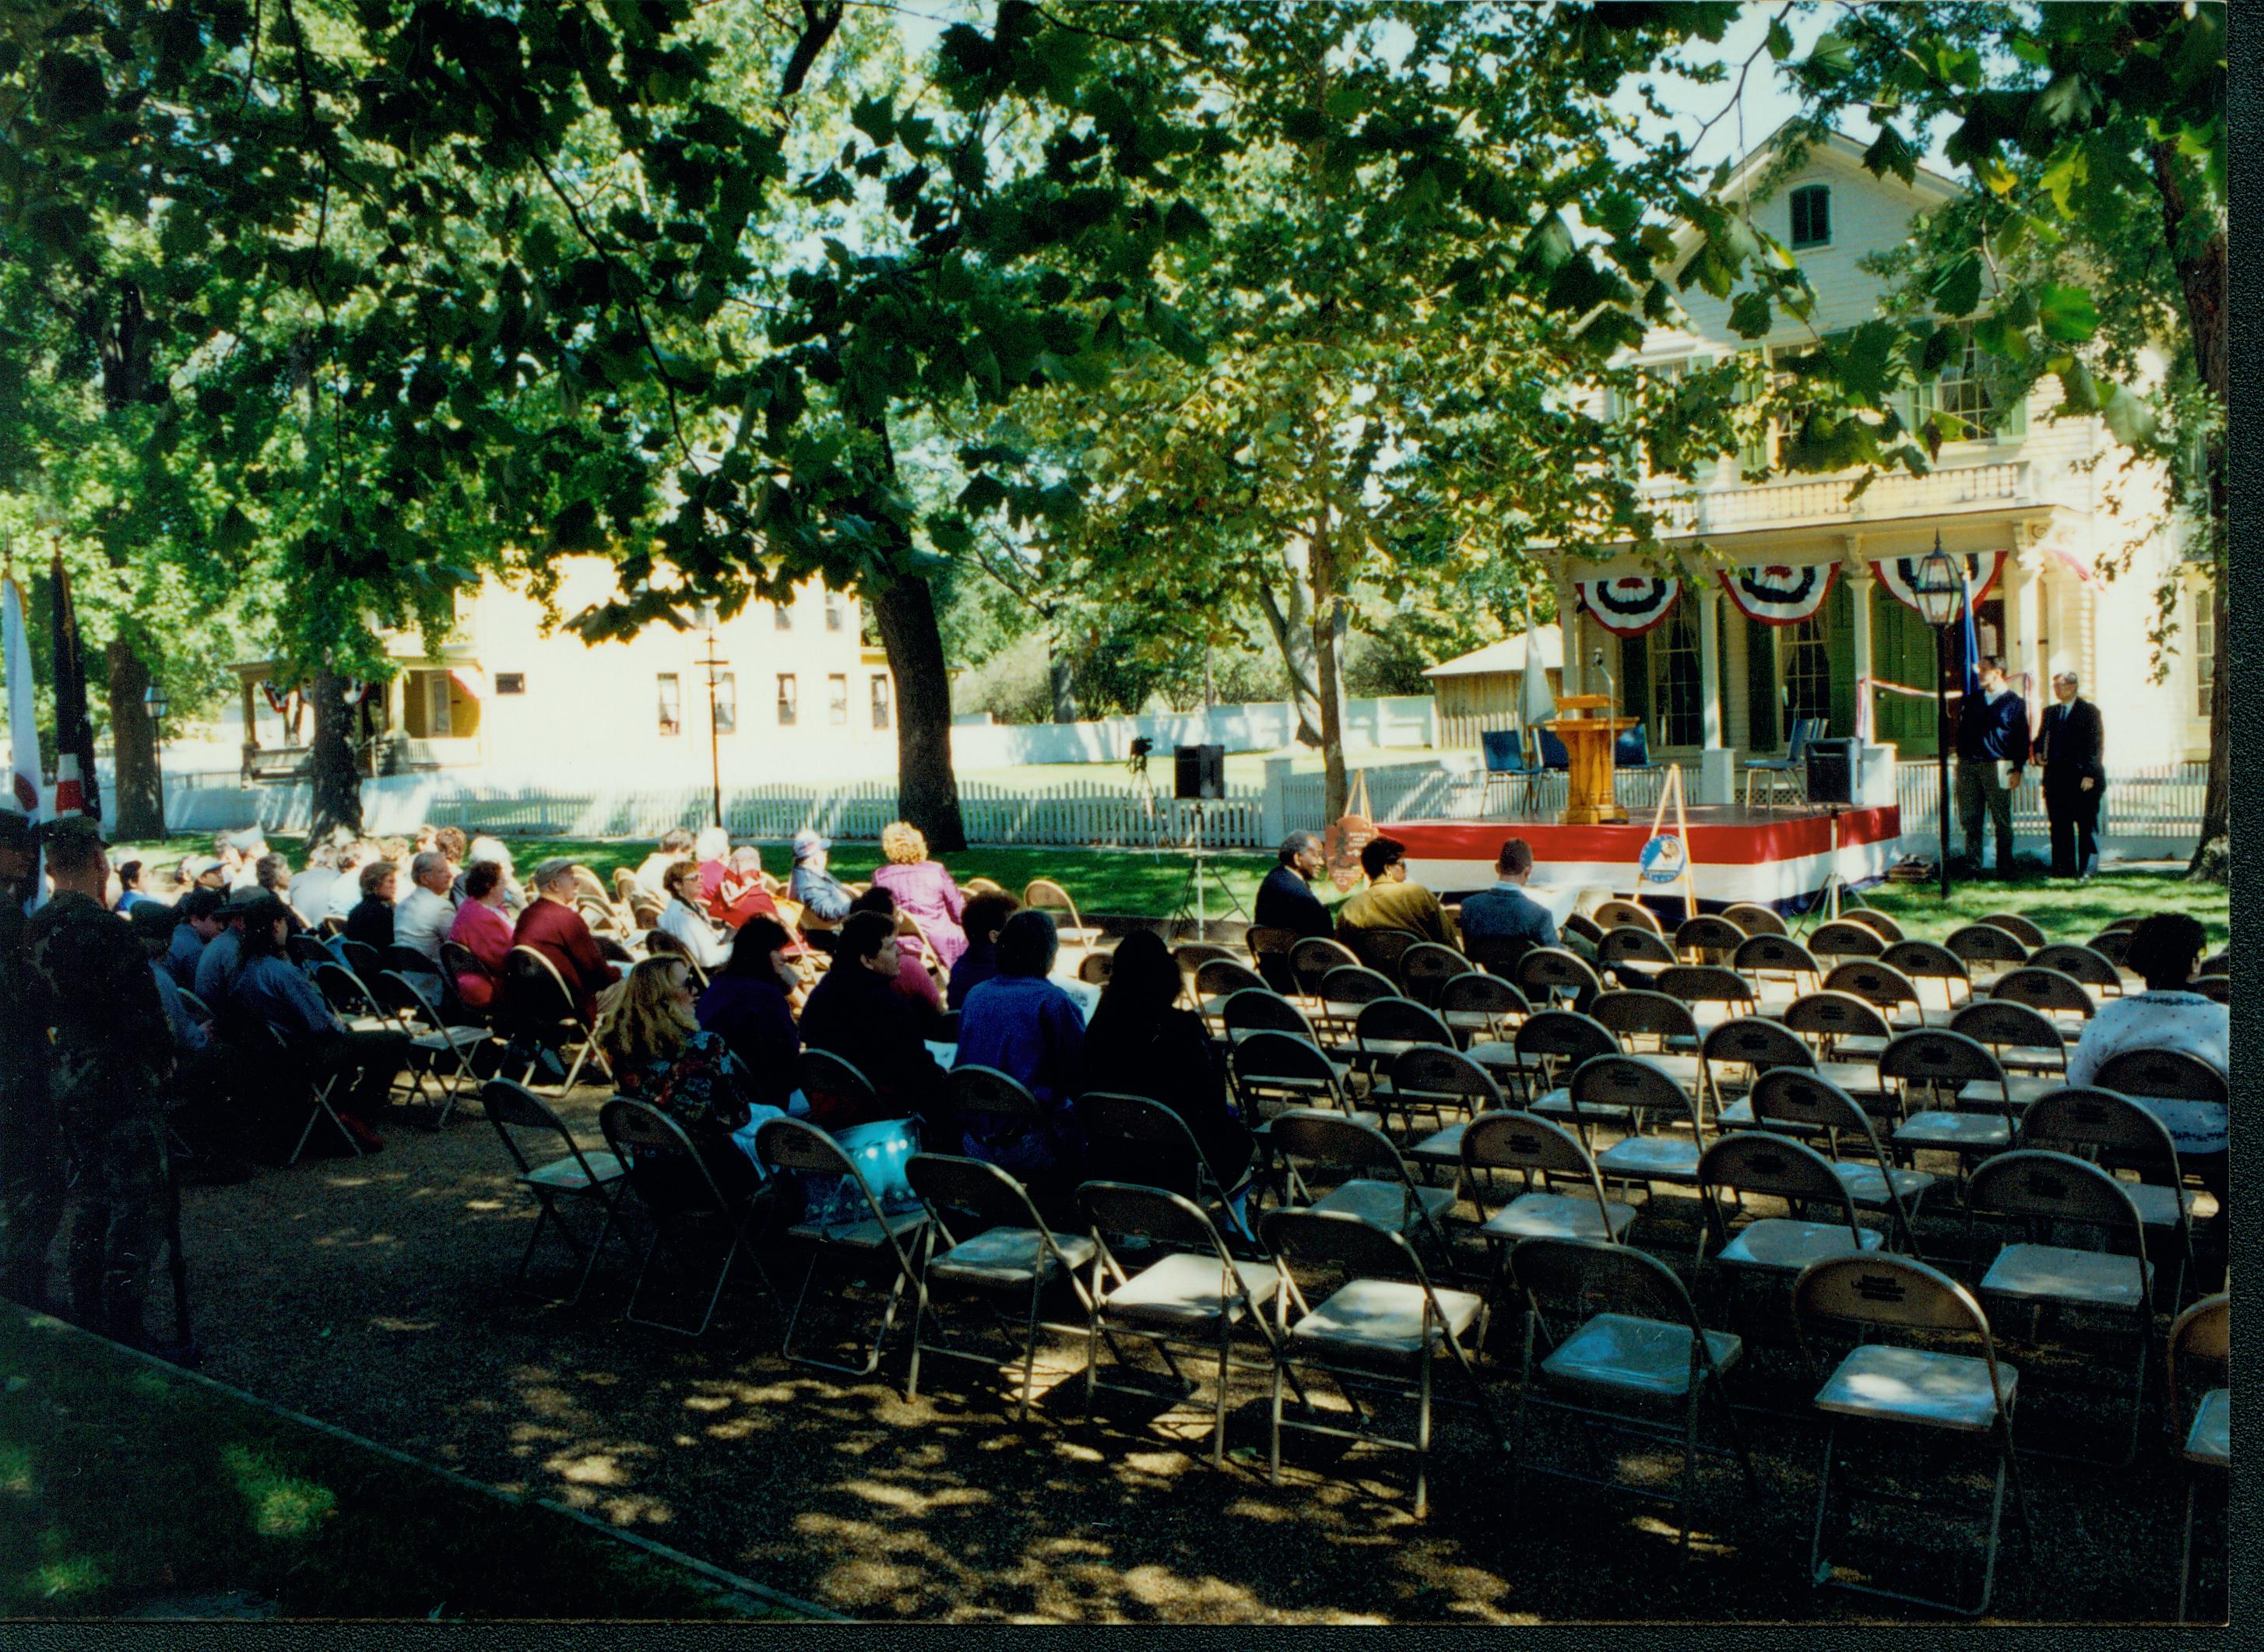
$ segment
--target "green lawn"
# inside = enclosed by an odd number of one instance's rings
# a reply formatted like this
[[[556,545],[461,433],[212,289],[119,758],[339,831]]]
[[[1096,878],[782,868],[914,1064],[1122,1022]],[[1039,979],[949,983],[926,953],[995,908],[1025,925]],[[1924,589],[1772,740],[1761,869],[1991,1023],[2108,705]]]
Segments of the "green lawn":
[[[2121,917],[2172,909],[2188,911],[2203,922],[2216,946],[2229,937],[2229,891],[2223,887],[2190,881],[2173,870],[2131,870],[2104,874],[2082,886],[2032,873],[2006,883],[1993,880],[1956,883],[1946,907],[1934,884],[1887,884],[1864,892],[1864,898],[1889,914],[1913,938],[1940,940],[1951,931],[1997,910],[2019,910],[2057,938],[2084,940]],[[975,848],[947,858],[961,881],[983,875],[1019,893],[1033,877],[1053,877],[1069,888],[1082,912],[1165,917],[1174,911],[1186,879],[1186,858],[1172,852],[1049,848]],[[522,872],[549,855],[572,855],[608,880],[615,866],[636,865],[651,849],[645,840],[509,839],[516,864]],[[1247,909],[1273,859],[1266,854],[1216,855],[1211,862]],[[876,844],[844,843],[833,851],[832,869],[847,881],[867,880],[881,858]],[[766,868],[783,877],[792,863],[787,844],[760,843]],[[158,851],[163,862],[209,844],[209,838],[175,837]],[[277,837],[271,844],[296,861],[303,847],[299,839]],[[1217,917],[1223,903],[1213,888],[1208,910]]]
[[[243,1593],[264,1598],[284,1617],[721,1619],[777,1615],[771,1608],[541,1505],[510,1502],[291,1421],[48,1319],[0,1302],[0,1617],[118,1616],[159,1601]]]

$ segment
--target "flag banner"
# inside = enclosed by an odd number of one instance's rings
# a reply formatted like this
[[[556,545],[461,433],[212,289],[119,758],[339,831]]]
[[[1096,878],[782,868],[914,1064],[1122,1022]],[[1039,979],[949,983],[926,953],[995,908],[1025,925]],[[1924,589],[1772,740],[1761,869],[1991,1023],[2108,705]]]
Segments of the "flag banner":
[[[11,745],[11,791],[14,805],[35,822],[42,818],[43,772],[37,721],[35,690],[24,598],[12,573],[0,577],[0,630],[4,641]]]
[[[100,815],[94,757],[94,735],[88,711],[83,654],[71,598],[69,576],[58,551],[50,563],[54,625],[54,677],[58,772],[54,814]]]
[[[1628,575],[1621,577],[1583,582],[1578,586],[1584,602],[1600,627],[1617,637],[1643,635],[1661,623],[1672,610],[1679,594],[1679,579]]]
[[[1873,561],[1871,566],[1881,585],[1898,600],[1917,612],[1920,608],[1915,594],[1915,585],[1923,555]],[[2006,552],[1999,551],[1967,554],[1961,559],[1976,602],[1985,600],[1999,578]]]
[[[1799,567],[1764,564],[1723,570],[1720,578],[1734,606],[1750,620],[1772,626],[1789,626],[1811,618],[1819,612],[1828,596],[1838,570],[1836,563]]]

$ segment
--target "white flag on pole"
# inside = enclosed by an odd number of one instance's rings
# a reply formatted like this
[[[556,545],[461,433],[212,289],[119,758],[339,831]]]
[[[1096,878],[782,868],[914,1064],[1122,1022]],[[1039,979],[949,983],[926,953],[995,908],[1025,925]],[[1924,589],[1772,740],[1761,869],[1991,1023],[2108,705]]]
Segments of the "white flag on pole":
[[[1520,721],[1527,731],[1536,730],[1542,722],[1554,716],[1556,710],[1555,697],[1549,687],[1542,648],[1540,632],[1527,609],[1524,662],[1520,698]]]

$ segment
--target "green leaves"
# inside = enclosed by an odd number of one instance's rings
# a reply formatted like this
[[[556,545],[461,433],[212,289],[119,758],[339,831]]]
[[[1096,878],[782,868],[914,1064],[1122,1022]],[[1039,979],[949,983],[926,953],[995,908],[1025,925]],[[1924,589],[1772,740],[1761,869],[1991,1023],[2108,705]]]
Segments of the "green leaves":
[[[880,96],[868,96],[859,99],[853,105],[850,117],[851,124],[877,146],[884,147],[892,141],[896,133],[896,121],[891,99]]]
[[[2118,441],[2130,447],[2142,447],[2154,439],[2159,422],[2155,412],[2125,386],[2117,384],[2110,389],[2101,409],[2105,424]]]
[[[1935,310],[1956,318],[1970,315],[1978,305],[1983,268],[1977,257],[1969,254],[1952,260],[1935,274],[1928,290]]]
[[[2080,287],[2048,282],[2036,291],[2035,297],[2037,321],[2046,339],[2059,343],[2079,343],[2089,340],[2096,332],[2099,319],[2097,308],[2089,293]]]
[[[60,125],[74,125],[86,121],[103,112],[109,99],[101,69],[91,58],[66,51],[50,51],[40,56],[36,89],[40,112],[44,119]]]
[[[1772,308],[1766,293],[1750,290],[1738,295],[1731,306],[1729,316],[1729,324],[1732,331],[1744,337],[1759,338],[1766,337],[1774,325]]]

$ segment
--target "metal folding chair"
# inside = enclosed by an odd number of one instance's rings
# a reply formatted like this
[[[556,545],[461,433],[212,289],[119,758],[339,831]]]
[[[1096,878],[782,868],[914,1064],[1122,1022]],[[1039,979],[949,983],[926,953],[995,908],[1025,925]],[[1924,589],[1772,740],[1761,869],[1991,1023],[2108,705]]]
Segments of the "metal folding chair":
[[[513,1278],[514,1288],[524,1291],[532,1260],[546,1229],[553,1227],[583,1265],[570,1296],[548,1299],[570,1305],[579,1301],[615,1225],[614,1201],[623,1187],[625,1170],[611,1152],[584,1149],[554,1111],[526,1087],[498,1078],[482,1086],[483,1108],[517,1170],[516,1184],[538,1203],[538,1214]],[[593,1204],[602,1214],[596,1240],[585,1246],[564,1213],[573,1204]],[[513,1133],[519,1130],[546,1140],[542,1153],[565,1150],[536,1163]]]
[[[1232,1228],[1253,1243],[1256,1235],[1233,1206],[1234,1192],[1246,1183],[1249,1177],[1221,1175],[1181,1115],[1166,1105],[1146,1097],[1105,1091],[1087,1091],[1077,1099],[1077,1113],[1087,1143],[1087,1162],[1117,1167],[1114,1180],[1165,1189],[1221,1214]],[[1136,1177],[1128,1172],[1135,1168],[1145,1173]]]
[[[1021,1366],[1017,1422],[1027,1420],[1034,1382],[1034,1365],[1042,1294],[1056,1280],[1067,1279],[1090,1315],[1091,1300],[1077,1272],[1097,1256],[1096,1243],[1085,1236],[1053,1232],[1020,1185],[1005,1170],[980,1160],[921,1153],[907,1161],[906,1176],[925,1210],[926,1224],[918,1235],[917,1294],[906,1398],[917,1398],[922,1352],[988,1364],[1002,1370]],[[933,1301],[937,1286],[954,1286],[990,1300],[1004,1295],[1025,1302],[1020,1358],[1001,1359],[940,1340],[942,1321]],[[940,1340],[924,1343],[921,1331],[933,1318]]]
[[[2204,1388],[2195,1400],[2192,1368],[2198,1362],[2229,1381],[2230,1344],[2230,1295],[2219,1294],[2198,1301],[2181,1315],[2170,1331],[2167,1353],[2170,1408],[2168,1421],[2175,1441],[2180,1423],[2187,1423],[2178,1449],[2188,1478],[2179,1578],[2178,1621],[2188,1622],[2196,1507],[2204,1480],[2218,1489],[2230,1482],[2231,1389],[2223,1383]]]
[[[2137,1180],[2118,1179],[2118,1185],[2136,1208],[2159,1257],[2166,1241],[2177,1265],[2170,1288],[2157,1300],[2173,1311],[2182,1301],[2183,1286],[2193,1267],[2192,1215],[2199,1195],[2183,1185],[2173,1140],[2162,1119],[2128,1096],[2101,1088],[2069,1088],[2050,1092],[2030,1104],[2021,1119],[2016,1141],[2021,1148],[2066,1154],[2098,1164],[2102,1170],[2135,1171]]]
[[[1413,1511],[1419,1519],[1426,1516],[1434,1362],[1441,1348],[1449,1352],[1498,1445],[1507,1443],[1489,1394],[1477,1375],[1462,1339],[1474,1329],[1483,1343],[1487,1304],[1479,1294],[1434,1286],[1417,1251],[1401,1233],[1376,1227],[1349,1211],[1314,1209],[1272,1210],[1261,1223],[1264,1241],[1278,1259],[1275,1322],[1287,1321],[1290,1263],[1339,1270],[1346,1281],[1295,1322],[1275,1352],[1269,1477],[1280,1484],[1281,1444],[1284,1428],[1413,1451],[1417,1459]],[[1294,1369],[1324,1372],[1353,1406],[1353,1426],[1346,1428],[1284,1417],[1281,1384]],[[1377,1432],[1360,1407],[1355,1389],[1381,1388],[1418,1402],[1417,1431],[1412,1442]]]
[[[722,1193],[681,1127],[657,1108],[617,1095],[602,1105],[599,1119],[611,1153],[653,1224],[623,1315],[628,1322],[696,1337],[705,1333],[737,1259],[744,1257],[766,1294],[776,1301],[776,1292],[755,1250],[747,1222],[751,1210],[735,1204]],[[656,1250],[665,1247],[679,1267],[694,1279],[698,1241],[706,1236],[721,1259],[698,1323],[690,1327],[636,1314]]]
[[[1421,1232],[1442,1258],[1450,1254],[1441,1220],[1455,1202],[1455,1191],[1419,1182],[1390,1141],[1376,1127],[1339,1113],[1307,1109],[1294,1109],[1276,1116],[1269,1128],[1271,1145],[1284,1166],[1287,1197],[1317,1211],[1350,1215],[1397,1233]],[[1308,1177],[1297,1169],[1300,1160],[1310,1166],[1343,1166],[1353,1173],[1324,1195],[1314,1197]]]
[[[394,1014],[410,1038],[410,1058],[407,1069],[420,1098],[436,1109],[433,1128],[444,1127],[458,1103],[467,1075],[471,1072],[470,1052],[490,1042],[491,1033],[484,1027],[446,1024],[414,978],[403,972],[389,969],[381,973],[375,984],[381,1002]],[[441,1079],[442,1094],[436,1103],[423,1083],[426,1071]]]
[[[788,1229],[788,1236],[811,1247],[800,1290],[787,1316],[780,1351],[788,1361],[854,1377],[867,1377],[877,1370],[899,1306],[908,1288],[918,1289],[920,1275],[905,1243],[917,1243],[930,1217],[922,1211],[888,1214],[856,1163],[827,1132],[797,1119],[777,1118],[766,1120],[756,1133],[757,1158],[774,1175],[787,1171],[809,1177],[844,1177],[853,1183],[869,1215],[833,1222],[803,1221]],[[829,1252],[845,1255],[862,1268],[885,1258],[893,1264],[889,1291],[868,1351],[861,1365],[846,1365],[794,1351],[794,1334],[818,1264]]]
[[[1812,1583],[1976,1617],[1985,1612],[1993,1591],[2007,1481],[2024,1537],[2032,1529],[2011,1434],[2019,1373],[1998,1361],[1988,1319],[1973,1296],[1956,1281],[1926,1264],[1899,1257],[1873,1254],[1819,1260],[1803,1272],[1793,1286],[1795,1326],[1811,1376],[1819,1371],[1814,1343],[1825,1329],[1902,1333],[1913,1337],[1961,1337],[1979,1348],[1977,1355],[1882,1341],[1860,1341],[1825,1377],[1812,1403],[1827,1424],[1809,1565]],[[1985,1453],[1994,1460],[1994,1489],[1989,1504],[1978,1597],[1969,1603],[1912,1593],[1847,1577],[1825,1554],[1826,1540],[1846,1523],[1833,1518],[1835,1480],[1844,1497],[1945,1511],[1983,1512],[1939,1497],[1903,1494],[1856,1485],[1840,1455],[1841,1436],[1885,1435],[1898,1471],[1908,1462],[1908,1443],[1918,1430]]]

